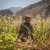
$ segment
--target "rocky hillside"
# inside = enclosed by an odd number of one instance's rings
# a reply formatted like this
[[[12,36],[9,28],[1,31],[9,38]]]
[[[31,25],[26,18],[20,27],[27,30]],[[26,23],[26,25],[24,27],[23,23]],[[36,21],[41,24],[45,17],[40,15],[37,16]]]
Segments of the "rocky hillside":
[[[21,7],[12,7],[8,9],[13,12],[14,13],[15,13],[22,9]]]
[[[4,16],[7,15],[5,16],[10,16],[14,13],[8,9],[4,9],[6,10],[0,10],[0,15]]]
[[[42,16],[46,16],[46,17],[50,15],[50,0],[41,0],[40,2],[33,4],[30,5],[17,12],[16,15],[22,15],[22,16],[27,14],[31,14],[33,16],[31,17],[36,17],[38,15]]]

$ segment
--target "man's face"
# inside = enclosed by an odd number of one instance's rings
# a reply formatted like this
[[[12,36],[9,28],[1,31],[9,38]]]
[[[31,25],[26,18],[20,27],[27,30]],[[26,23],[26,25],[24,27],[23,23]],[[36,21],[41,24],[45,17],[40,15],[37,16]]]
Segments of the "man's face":
[[[31,18],[29,17],[28,16],[25,20],[26,23],[30,23]]]

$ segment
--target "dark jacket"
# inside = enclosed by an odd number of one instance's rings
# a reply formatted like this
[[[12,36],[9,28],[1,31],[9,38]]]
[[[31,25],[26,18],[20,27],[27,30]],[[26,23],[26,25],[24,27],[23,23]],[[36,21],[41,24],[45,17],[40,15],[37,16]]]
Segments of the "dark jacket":
[[[25,37],[26,38],[30,35],[33,40],[32,32],[33,34],[33,26],[29,23],[30,24],[22,23],[19,31],[19,36],[21,37]]]

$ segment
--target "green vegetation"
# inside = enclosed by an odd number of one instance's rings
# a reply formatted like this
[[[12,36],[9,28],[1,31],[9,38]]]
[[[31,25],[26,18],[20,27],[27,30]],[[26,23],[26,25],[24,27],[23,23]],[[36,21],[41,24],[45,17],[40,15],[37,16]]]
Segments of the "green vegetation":
[[[44,49],[46,47],[48,49],[50,49],[49,46],[50,48],[50,42],[49,44],[50,40],[50,20],[48,18],[47,20],[41,19],[36,21],[35,19],[32,20],[33,26],[34,31],[33,29],[34,33],[35,37],[34,35],[35,39],[34,43],[36,44],[32,44],[30,40],[31,39],[27,39],[26,38],[27,42],[24,42],[24,43],[20,41],[20,38],[19,40],[18,35],[20,27],[21,24],[17,21],[15,20],[12,22],[8,21],[8,20],[6,21],[2,21],[2,19],[0,19],[0,50],[33,50],[34,48],[40,50]],[[17,22],[18,25],[17,26],[15,22]],[[28,43],[29,41],[29,45]],[[28,30],[29,30],[29,29],[28,28]],[[31,47],[28,47],[29,46]]]

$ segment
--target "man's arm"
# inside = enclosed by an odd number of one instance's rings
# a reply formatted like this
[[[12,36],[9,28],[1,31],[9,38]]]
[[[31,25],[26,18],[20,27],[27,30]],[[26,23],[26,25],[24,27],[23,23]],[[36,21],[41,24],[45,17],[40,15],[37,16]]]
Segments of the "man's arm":
[[[23,28],[22,24],[19,31],[19,36],[17,37],[20,37],[22,33],[23,29]]]
[[[33,26],[31,24],[31,33],[30,33],[32,41],[36,40],[35,39],[34,30],[33,31]]]
[[[31,33],[30,35],[33,42],[35,40],[35,36],[34,33]]]

